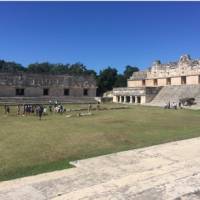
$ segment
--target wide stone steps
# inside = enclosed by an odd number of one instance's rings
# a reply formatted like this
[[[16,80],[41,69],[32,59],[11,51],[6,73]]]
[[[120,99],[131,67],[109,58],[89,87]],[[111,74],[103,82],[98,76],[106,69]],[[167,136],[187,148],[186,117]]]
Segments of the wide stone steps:
[[[200,105],[200,85],[181,85],[179,86],[167,86],[163,87],[155,97],[149,104],[149,105],[153,105],[164,106],[166,103],[171,102],[171,103],[174,102],[178,103],[180,98],[195,98],[195,100],[196,104]]]
[[[60,103],[94,103],[96,102],[94,98],[92,97],[57,97],[53,96],[55,97],[0,97],[0,104],[48,104],[51,99],[52,103],[56,101],[56,100]]]

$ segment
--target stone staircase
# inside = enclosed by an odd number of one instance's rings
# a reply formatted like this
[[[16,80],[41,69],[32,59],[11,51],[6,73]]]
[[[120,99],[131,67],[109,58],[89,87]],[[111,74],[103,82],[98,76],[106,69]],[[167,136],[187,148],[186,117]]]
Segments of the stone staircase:
[[[43,97],[0,97],[0,104],[8,104],[12,105],[23,104],[48,104],[50,100],[53,102],[56,100],[60,103],[95,103],[96,101],[94,97],[54,97],[45,97],[41,96]]]
[[[166,86],[162,88],[150,103],[148,103],[148,105],[157,106],[164,106],[165,104],[166,103],[170,101],[171,103],[174,102],[179,102],[179,99],[184,98],[195,98],[195,101],[198,106],[200,106],[200,85],[180,85],[178,86]]]

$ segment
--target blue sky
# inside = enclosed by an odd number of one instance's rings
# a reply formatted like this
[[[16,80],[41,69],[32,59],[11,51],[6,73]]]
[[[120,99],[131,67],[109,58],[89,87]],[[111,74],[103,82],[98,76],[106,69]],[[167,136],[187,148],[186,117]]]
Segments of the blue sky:
[[[48,61],[54,63],[68,63],[81,62],[90,68],[98,71],[108,66],[116,67],[120,73],[126,65],[133,65],[143,69],[150,66],[153,61],[159,59],[163,62],[173,61],[178,59],[183,54],[188,53],[194,58],[200,58],[200,2],[0,2],[0,59],[13,60],[26,66],[28,63]]]

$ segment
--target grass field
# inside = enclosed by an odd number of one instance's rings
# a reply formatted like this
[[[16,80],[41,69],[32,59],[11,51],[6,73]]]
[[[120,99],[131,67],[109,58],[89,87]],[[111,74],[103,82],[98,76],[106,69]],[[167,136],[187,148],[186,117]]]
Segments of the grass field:
[[[130,106],[130,109],[122,109],[98,111],[93,111],[93,116],[75,117],[67,118],[65,114],[52,114],[44,117],[40,122],[36,116],[17,116],[16,111],[11,108],[11,112],[9,116],[5,115],[2,106],[0,109],[0,179],[1,181],[34,174],[66,168],[70,167],[69,161],[81,159],[131,149],[158,144],[171,141],[200,136],[200,111],[184,110],[165,110],[161,108],[138,106]],[[87,105],[68,105],[67,107],[79,108],[83,107],[87,108]],[[104,105],[104,107],[111,107],[114,105]]]

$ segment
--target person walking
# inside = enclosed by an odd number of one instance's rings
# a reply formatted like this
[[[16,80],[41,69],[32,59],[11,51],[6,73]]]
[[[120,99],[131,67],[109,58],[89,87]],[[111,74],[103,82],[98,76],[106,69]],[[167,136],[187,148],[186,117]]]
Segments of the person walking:
[[[39,120],[41,120],[43,112],[44,109],[42,105],[40,105],[39,108],[38,112],[39,118]]]
[[[17,115],[20,115],[20,105],[18,105],[17,108]]]
[[[6,106],[6,114],[9,114],[10,112],[10,107],[8,106]]]
[[[91,102],[88,106],[88,113],[90,113],[92,108]]]

